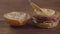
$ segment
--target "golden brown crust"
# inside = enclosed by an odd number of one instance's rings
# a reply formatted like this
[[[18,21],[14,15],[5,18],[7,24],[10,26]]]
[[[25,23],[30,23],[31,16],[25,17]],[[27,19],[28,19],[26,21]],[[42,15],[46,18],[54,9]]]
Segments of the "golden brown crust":
[[[4,16],[5,21],[9,24],[13,26],[21,26],[26,24],[30,19],[30,15],[27,14],[25,18],[22,20],[16,20],[7,18]],[[4,13],[4,15],[5,15],[5,14]]]
[[[53,28],[57,26],[58,24],[58,22],[54,22],[52,23],[37,23],[36,25],[37,27],[46,28]]]

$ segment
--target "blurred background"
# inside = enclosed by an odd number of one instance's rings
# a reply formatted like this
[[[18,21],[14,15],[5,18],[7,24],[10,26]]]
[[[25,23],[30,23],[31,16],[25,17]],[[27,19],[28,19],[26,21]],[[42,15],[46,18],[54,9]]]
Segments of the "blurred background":
[[[28,12],[30,14],[34,13],[33,12],[33,10],[28,1],[29,0],[0,0],[0,16],[1,18],[3,14],[8,12],[15,11],[21,11]],[[35,3],[42,8],[49,8],[53,9],[57,11],[60,11],[60,0],[33,0],[31,1]]]

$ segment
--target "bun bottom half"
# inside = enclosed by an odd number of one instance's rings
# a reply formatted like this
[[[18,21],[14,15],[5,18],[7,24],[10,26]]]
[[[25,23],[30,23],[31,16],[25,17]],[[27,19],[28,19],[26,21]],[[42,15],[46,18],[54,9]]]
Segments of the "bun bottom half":
[[[22,26],[27,24],[30,19],[27,19],[23,21],[18,22],[20,21],[16,20],[15,20],[4,18],[5,22],[6,22],[11,26]]]
[[[34,25],[41,28],[53,28],[57,26],[58,24],[58,22],[54,22],[52,23],[38,23]]]

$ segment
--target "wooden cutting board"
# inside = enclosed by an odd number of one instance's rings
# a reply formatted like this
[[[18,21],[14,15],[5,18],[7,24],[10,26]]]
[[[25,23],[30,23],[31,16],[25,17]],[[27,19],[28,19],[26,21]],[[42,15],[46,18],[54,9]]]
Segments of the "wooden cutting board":
[[[22,11],[28,13],[33,16],[34,15],[35,15],[33,10],[31,6],[29,4],[28,0],[0,0],[0,34],[60,34],[60,23],[56,28],[50,29],[43,29],[31,26],[32,25],[26,25],[22,27],[16,27],[18,28],[9,26],[9,24],[8,24],[3,20],[3,16],[1,16],[5,13],[15,11]],[[60,0],[31,0],[42,8],[47,8],[54,9],[56,11],[60,11]]]

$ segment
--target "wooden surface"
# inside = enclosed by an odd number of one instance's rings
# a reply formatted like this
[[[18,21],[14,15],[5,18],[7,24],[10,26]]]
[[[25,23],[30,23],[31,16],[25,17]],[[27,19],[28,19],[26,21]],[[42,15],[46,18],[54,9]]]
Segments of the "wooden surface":
[[[0,0],[0,18],[1,22],[0,20],[0,34],[60,34],[60,26],[59,24],[56,28],[50,29],[42,29],[38,28],[28,25],[22,27],[16,28],[10,27],[9,24],[8,24],[5,22],[1,20],[1,19],[3,19],[2,15],[5,13],[15,11],[21,11],[31,14],[29,15],[34,15],[32,7],[30,6],[28,0]],[[31,0],[34,2],[42,8],[47,8],[54,9],[56,11],[60,11],[60,0]]]

